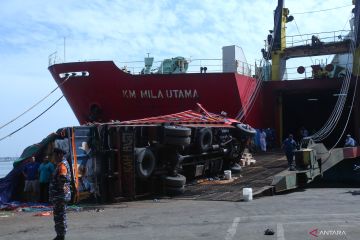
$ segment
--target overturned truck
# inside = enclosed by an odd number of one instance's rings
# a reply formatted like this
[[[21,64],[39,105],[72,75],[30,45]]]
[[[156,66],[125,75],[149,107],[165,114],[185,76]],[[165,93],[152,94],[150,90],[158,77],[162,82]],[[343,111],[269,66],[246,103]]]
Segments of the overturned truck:
[[[239,160],[244,149],[256,132],[252,127],[221,115],[211,114],[199,105],[199,111],[185,111],[180,113],[131,121],[104,123],[94,123],[86,125],[59,129],[52,147],[58,147],[68,152],[67,157],[72,169],[72,181],[74,202],[86,199],[93,199],[99,202],[112,202],[133,199],[150,194],[161,194],[174,195],[184,193],[186,181],[201,176],[220,174],[225,168],[234,171],[240,171]]]

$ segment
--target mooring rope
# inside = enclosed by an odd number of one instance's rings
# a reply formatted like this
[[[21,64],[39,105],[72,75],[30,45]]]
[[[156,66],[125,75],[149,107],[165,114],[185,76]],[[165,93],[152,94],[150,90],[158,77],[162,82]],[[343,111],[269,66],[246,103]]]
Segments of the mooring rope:
[[[58,89],[61,86],[70,78],[70,74],[65,80],[49,93],[33,105],[22,113],[16,117],[4,124],[0,126],[0,130],[5,127],[7,126],[18,119],[24,115],[28,112],[30,111],[42,102]]]
[[[30,121],[25,124],[16,130],[5,136],[1,138],[0,137],[0,141],[2,141],[7,138],[18,132],[33,122],[41,116],[50,109],[64,97],[63,95],[59,98],[45,110]]]

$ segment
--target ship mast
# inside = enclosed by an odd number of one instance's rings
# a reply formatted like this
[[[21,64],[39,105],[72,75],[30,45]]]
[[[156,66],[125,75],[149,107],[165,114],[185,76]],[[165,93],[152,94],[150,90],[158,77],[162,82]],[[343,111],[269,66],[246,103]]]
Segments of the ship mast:
[[[283,52],[286,47],[286,23],[292,20],[289,16],[289,11],[287,8],[283,8],[284,4],[284,0],[278,0],[278,4],[275,10],[274,18],[274,22],[273,41],[271,50],[272,68],[271,80],[282,80],[286,67],[286,60],[282,56]]]
[[[274,19],[273,41],[269,50],[271,53],[272,67],[271,80],[276,81],[282,80],[286,69],[286,60],[294,58],[325,55],[334,54],[347,54],[350,50],[350,41],[348,40],[333,42],[323,43],[313,35],[313,39],[311,47],[307,44],[294,47],[286,47],[286,23],[290,22],[294,19],[293,16],[289,15],[289,9],[283,7],[285,0],[278,0],[278,4],[275,10]],[[353,75],[358,76],[360,75],[360,12],[360,0],[353,0],[353,4],[355,4],[354,13],[354,18],[355,48],[355,53],[353,56]]]
[[[352,72],[354,76],[360,76],[360,23],[360,0],[353,0],[353,4],[355,4],[354,13],[354,21],[355,49],[355,53],[353,56],[353,67]]]

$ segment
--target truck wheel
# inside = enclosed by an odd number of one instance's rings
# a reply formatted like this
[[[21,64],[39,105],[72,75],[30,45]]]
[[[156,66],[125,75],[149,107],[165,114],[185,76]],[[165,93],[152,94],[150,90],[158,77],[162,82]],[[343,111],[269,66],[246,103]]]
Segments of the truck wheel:
[[[201,152],[205,152],[209,150],[211,148],[212,144],[213,135],[211,129],[209,128],[203,128],[197,133],[196,143],[198,147]]]
[[[143,179],[150,177],[155,168],[156,164],[156,158],[154,154],[151,149],[147,148],[138,148],[135,150],[136,158],[136,167],[135,165],[137,176]]]
[[[191,129],[186,127],[176,126],[164,126],[164,130],[165,136],[182,137],[190,137],[191,135]]]
[[[183,194],[185,191],[185,187],[183,186],[181,187],[166,187],[165,190],[166,194],[170,196],[174,196]]]
[[[190,144],[191,140],[191,138],[189,137],[179,137],[169,136],[165,136],[163,143],[165,144],[179,146],[186,146]]]
[[[241,124],[237,124],[236,127],[241,131],[246,134],[248,134],[252,135],[256,134],[256,130],[249,125],[248,124],[240,123]]]
[[[236,164],[232,165],[230,169],[232,173],[237,173],[241,172],[242,168],[241,167],[238,163],[234,163]]]
[[[167,188],[168,187],[181,187],[185,185],[186,181],[186,177],[180,174],[175,175],[177,176],[165,176],[163,180]]]

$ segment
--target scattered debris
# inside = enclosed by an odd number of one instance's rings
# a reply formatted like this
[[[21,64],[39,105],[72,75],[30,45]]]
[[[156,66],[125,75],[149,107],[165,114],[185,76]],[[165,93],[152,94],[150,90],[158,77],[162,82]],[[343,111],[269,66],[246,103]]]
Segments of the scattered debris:
[[[67,206],[67,211],[74,211],[79,212],[84,210],[84,208],[79,206],[73,205],[69,205],[71,206]]]
[[[53,208],[53,206],[49,204],[39,203],[28,203],[13,201],[15,202],[12,202],[0,205],[0,210],[3,211],[25,212],[35,213],[40,212],[52,212]],[[68,206],[67,207],[67,211],[73,211],[78,212],[83,210],[83,207],[81,207],[74,205],[70,205]]]
[[[246,153],[244,152],[240,161],[243,167],[244,166],[248,166],[252,165],[256,163],[256,161],[253,157],[251,153]]]
[[[265,230],[264,235],[274,235],[275,233],[273,229],[269,229],[269,228]]]
[[[4,218],[9,217],[14,215],[15,214],[4,213],[0,212],[0,218]]]
[[[42,212],[34,214],[33,216],[51,216],[53,214],[52,211],[45,211],[47,212]]]
[[[360,170],[360,166],[355,164],[354,163],[354,167],[353,171],[359,171]]]
[[[199,185],[204,185],[219,184],[227,184],[233,182],[235,182],[233,181],[239,178],[237,177],[232,177],[231,179],[227,180],[225,178],[221,179],[219,177],[219,180],[211,179],[213,180],[206,180],[206,179],[197,183],[201,184]]]

